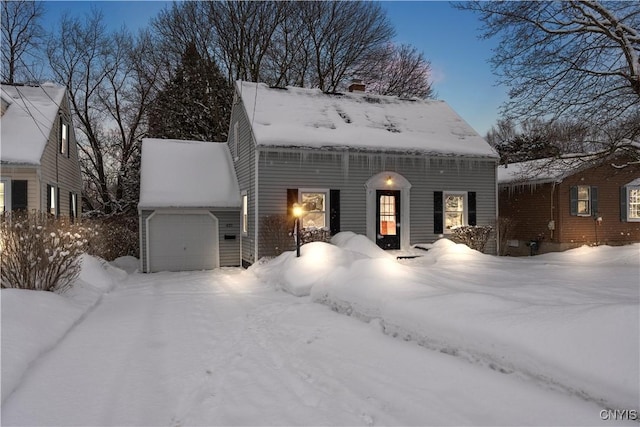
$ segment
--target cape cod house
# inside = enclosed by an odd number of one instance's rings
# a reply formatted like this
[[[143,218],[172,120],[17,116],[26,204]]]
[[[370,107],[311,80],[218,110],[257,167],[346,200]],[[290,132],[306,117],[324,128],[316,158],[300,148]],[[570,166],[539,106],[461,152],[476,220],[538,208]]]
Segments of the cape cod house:
[[[620,167],[628,162],[623,159],[614,159],[604,161],[586,162],[571,160],[549,164],[549,159],[536,160],[500,166],[498,170],[500,219],[505,218],[512,222],[514,228],[507,234],[502,252],[508,255],[525,255],[564,250],[584,245],[621,245],[640,241],[640,165],[636,163]]]
[[[75,136],[72,123],[66,89],[52,84],[44,84],[40,86],[10,85],[2,84],[0,95],[1,100],[0,181],[0,212],[19,211],[19,210],[48,212],[56,216],[67,216],[73,219],[80,216],[82,181]]]
[[[264,84],[238,81],[235,88],[228,143],[238,181],[242,204],[240,237],[242,265],[250,265],[264,256],[273,255],[275,243],[270,218],[286,218],[287,226],[293,226],[292,205],[297,202],[306,209],[301,221],[303,227],[327,227],[333,234],[340,231],[350,231],[365,235],[384,249],[405,249],[416,243],[431,242],[448,234],[452,228],[461,225],[495,225],[497,215],[496,170],[498,156],[485,140],[443,101],[406,99],[364,93],[360,84],[346,93],[324,93],[318,90],[291,87],[272,88]],[[498,245],[494,236],[487,246],[487,252],[495,253]]]

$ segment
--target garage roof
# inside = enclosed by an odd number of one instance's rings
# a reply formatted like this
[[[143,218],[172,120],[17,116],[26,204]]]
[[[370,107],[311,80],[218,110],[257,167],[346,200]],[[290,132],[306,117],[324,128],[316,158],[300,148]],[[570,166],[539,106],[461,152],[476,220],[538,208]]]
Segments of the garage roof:
[[[239,188],[230,153],[225,143],[147,138],[142,140],[140,195],[139,208],[187,207],[239,207],[241,203]]]

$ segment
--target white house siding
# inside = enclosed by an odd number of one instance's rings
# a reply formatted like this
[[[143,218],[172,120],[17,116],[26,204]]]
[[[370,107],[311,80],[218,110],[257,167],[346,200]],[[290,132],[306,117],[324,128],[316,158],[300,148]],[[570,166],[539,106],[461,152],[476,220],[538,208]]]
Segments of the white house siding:
[[[340,230],[366,234],[366,203],[365,182],[374,175],[381,172],[396,172],[411,182],[410,197],[410,244],[432,242],[441,236],[434,233],[434,216],[433,195],[434,191],[459,191],[476,192],[477,225],[495,225],[496,213],[496,160],[455,157],[431,157],[424,155],[398,154],[290,149],[267,149],[260,147],[259,151],[259,216],[287,213],[287,188],[323,188],[340,190]],[[496,242],[493,238],[485,250],[489,253],[496,253]]]
[[[27,188],[28,210],[47,211],[47,185],[53,185],[59,188],[60,195],[60,203],[59,210],[60,216],[68,217],[70,212],[69,205],[69,192],[76,193],[78,202],[77,211],[80,215],[81,206],[82,179],[75,136],[71,122],[69,120],[69,155],[59,154],[60,120],[56,118],[50,132],[49,137],[42,154],[39,165],[23,164],[2,164],[1,178],[8,178],[12,180],[28,180]],[[66,113],[69,118],[69,108],[65,96],[62,108]]]
[[[208,211],[217,218],[218,222],[219,255],[221,267],[238,266],[241,264],[240,253],[240,220],[237,209],[209,209]],[[141,271],[147,273],[148,260],[147,235],[147,220],[156,210],[142,210],[139,214]],[[166,212],[171,210],[163,209]],[[232,240],[231,236],[235,236]]]
[[[38,175],[38,166],[26,166],[6,165],[2,164],[1,168],[0,177],[9,179],[12,181],[27,181],[27,205],[29,211],[36,210],[41,210],[40,204],[41,200],[40,193],[40,183]]]
[[[59,211],[61,217],[68,217],[70,213],[69,198],[69,192],[77,193],[78,207],[78,215],[81,211],[81,203],[82,181],[80,166],[78,159],[78,151],[72,123],[69,118],[67,122],[68,127],[69,149],[69,154],[60,154],[60,121],[57,117],[52,127],[48,142],[45,147],[41,160],[40,195],[40,210],[47,210],[47,185],[53,185],[58,187],[60,204]],[[66,117],[69,117],[67,101],[66,103],[66,96],[62,107],[66,112]]]
[[[240,191],[246,191],[247,193],[249,218],[247,235],[242,237],[241,249],[242,253],[242,259],[246,261],[245,264],[255,262],[255,240],[256,229],[255,225],[256,195],[254,183],[256,178],[255,173],[255,146],[251,132],[251,127],[240,101],[236,100],[233,106],[231,117],[228,144],[234,163],[235,169]],[[237,152],[235,145],[236,135],[236,128],[238,132],[237,140],[238,142]]]

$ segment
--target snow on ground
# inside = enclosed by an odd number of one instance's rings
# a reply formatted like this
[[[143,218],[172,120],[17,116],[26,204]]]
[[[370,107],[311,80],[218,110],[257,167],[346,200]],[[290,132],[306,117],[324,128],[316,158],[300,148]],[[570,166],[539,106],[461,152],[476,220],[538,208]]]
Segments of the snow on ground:
[[[458,356],[503,372],[512,372],[611,407],[639,407],[640,349],[639,289],[640,285],[640,245],[621,247],[580,248],[572,251],[531,258],[498,258],[486,255],[444,239],[436,242],[428,252],[404,265],[392,259],[371,258],[361,255],[378,248],[366,239],[349,246],[343,242],[353,242],[352,233],[340,233],[333,241],[338,247],[320,243],[302,246],[301,259],[288,252],[268,263],[251,268],[264,281],[276,284],[296,295],[310,294],[314,300],[328,305],[337,311],[379,324],[384,333],[415,341],[426,347]],[[334,268],[321,268],[328,263]]]
[[[76,285],[63,296],[49,292],[41,292],[19,289],[3,289],[0,294],[1,314],[1,380],[2,402],[18,386],[22,377],[35,361],[46,352],[55,347],[70,329],[81,321],[84,314],[97,304],[103,294],[114,286],[116,280],[125,278],[125,273],[99,261],[95,258],[84,255],[81,259],[82,269]]]
[[[341,234],[332,245],[318,243],[303,246],[301,259],[287,254],[249,269],[220,269],[208,272],[132,274],[125,277],[121,270],[107,270],[96,260],[85,262],[81,290],[63,296],[2,290],[2,425],[570,425],[613,425],[600,417],[602,408],[638,410],[638,290],[640,245],[618,248],[582,248],[571,252],[519,259],[488,257],[447,241],[436,242],[425,256],[399,263],[355,235]],[[22,359],[38,355],[10,393],[5,386],[5,358]],[[70,329],[44,330],[71,313],[73,304],[87,308],[87,287],[102,295],[78,319],[65,321]],[[35,330],[29,338],[18,339],[19,328]],[[43,346],[39,352],[27,348],[29,343]],[[132,259],[118,261],[134,270]],[[294,297],[280,288],[299,295],[309,292],[312,296]],[[110,290],[114,271],[119,282]],[[323,303],[348,316],[341,315],[314,301]]]

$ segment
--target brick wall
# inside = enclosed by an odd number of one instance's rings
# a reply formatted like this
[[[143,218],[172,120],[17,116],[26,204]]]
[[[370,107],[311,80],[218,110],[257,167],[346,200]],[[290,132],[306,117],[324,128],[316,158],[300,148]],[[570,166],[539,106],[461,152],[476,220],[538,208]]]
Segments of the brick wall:
[[[527,254],[530,250],[522,243],[541,238],[540,252],[555,250],[561,250],[586,244],[600,244],[617,245],[635,242],[640,242],[640,222],[622,222],[620,214],[620,187],[640,177],[640,165],[632,165],[622,168],[613,167],[610,162],[599,166],[590,168],[577,173],[556,184],[550,183],[535,185],[501,185],[499,191],[499,218],[509,218],[516,222],[513,231],[507,238],[520,241],[520,246],[511,248],[507,253],[514,254]],[[592,217],[572,216],[570,212],[570,188],[579,185],[598,186],[598,216],[603,220],[599,223]],[[550,230],[548,224],[552,219],[555,223],[555,230]]]

